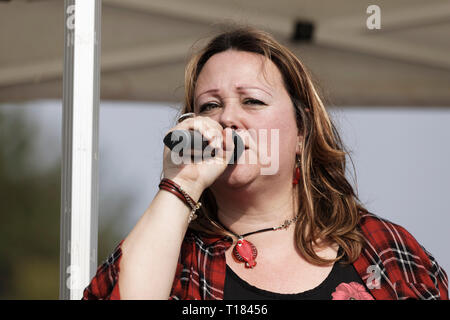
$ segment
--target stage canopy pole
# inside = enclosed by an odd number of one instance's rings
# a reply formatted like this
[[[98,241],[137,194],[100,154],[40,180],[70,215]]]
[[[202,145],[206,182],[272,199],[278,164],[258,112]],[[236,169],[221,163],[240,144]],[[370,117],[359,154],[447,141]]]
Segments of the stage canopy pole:
[[[100,65],[101,32],[101,0],[65,0],[65,18],[64,22],[65,36],[63,86],[62,141],[61,209],[60,264],[60,299],[81,299],[84,288],[88,285],[96,270],[97,264],[98,221],[99,175],[98,165],[99,99]]]

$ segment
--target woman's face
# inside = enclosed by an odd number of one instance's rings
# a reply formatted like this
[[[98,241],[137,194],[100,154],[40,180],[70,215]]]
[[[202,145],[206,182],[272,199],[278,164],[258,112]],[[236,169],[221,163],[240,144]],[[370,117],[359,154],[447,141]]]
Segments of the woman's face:
[[[264,179],[292,179],[296,153],[300,152],[298,145],[301,140],[298,134],[293,104],[284,86],[282,76],[275,64],[261,55],[243,51],[229,50],[214,55],[207,61],[199,75],[194,94],[194,111],[198,115],[212,118],[224,127],[232,127],[243,139],[245,144],[249,149],[244,152],[236,165],[230,165],[217,181],[231,185],[244,185],[257,179],[268,182]]]

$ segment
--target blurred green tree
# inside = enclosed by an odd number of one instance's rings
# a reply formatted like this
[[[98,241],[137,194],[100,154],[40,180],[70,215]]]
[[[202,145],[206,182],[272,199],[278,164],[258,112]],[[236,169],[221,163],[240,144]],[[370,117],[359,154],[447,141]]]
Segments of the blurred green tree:
[[[5,113],[0,109],[0,212],[1,216],[0,231],[0,299],[58,299],[59,295],[60,211],[61,191],[61,169],[60,160],[48,169],[40,169],[32,163],[36,160],[33,144],[39,131],[37,125],[27,120],[24,111],[17,107],[17,111]],[[99,264],[110,254],[123,235],[118,232],[117,224],[123,224],[132,198],[129,194],[109,194],[100,199],[99,238],[98,260]]]

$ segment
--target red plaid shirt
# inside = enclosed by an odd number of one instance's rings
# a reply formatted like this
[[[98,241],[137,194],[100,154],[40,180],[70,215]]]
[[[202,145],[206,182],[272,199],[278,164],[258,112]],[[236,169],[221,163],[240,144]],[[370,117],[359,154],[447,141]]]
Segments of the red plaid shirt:
[[[362,213],[359,225],[361,231],[365,239],[365,244],[360,256],[353,264],[360,277],[368,286],[372,295],[375,299],[389,300],[418,299],[443,299],[448,300],[448,279],[445,272],[434,259],[404,228],[370,213]],[[226,268],[225,251],[233,244],[229,237],[219,237],[201,236],[188,230],[184,239],[171,293],[169,299],[196,300],[206,300],[223,299]],[[120,299],[118,282],[121,253],[121,242],[106,262],[99,267],[95,276],[89,285],[84,291],[83,299]]]

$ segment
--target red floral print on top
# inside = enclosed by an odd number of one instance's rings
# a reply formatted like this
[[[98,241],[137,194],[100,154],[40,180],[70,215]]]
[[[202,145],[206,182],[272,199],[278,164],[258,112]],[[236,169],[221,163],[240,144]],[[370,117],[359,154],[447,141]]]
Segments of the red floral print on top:
[[[351,282],[349,283],[342,283],[337,286],[335,292],[332,293],[332,300],[375,300],[366,290],[363,285],[356,282]]]

